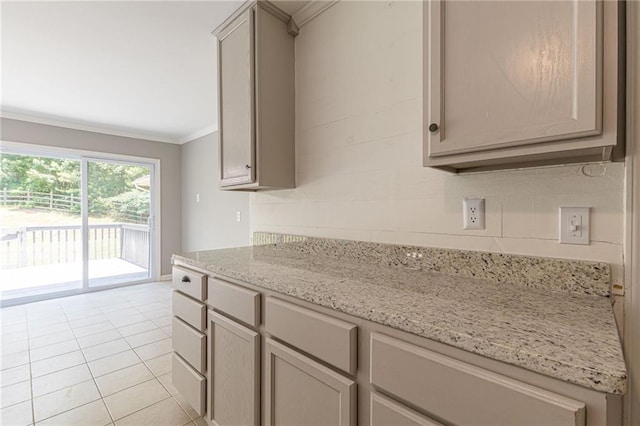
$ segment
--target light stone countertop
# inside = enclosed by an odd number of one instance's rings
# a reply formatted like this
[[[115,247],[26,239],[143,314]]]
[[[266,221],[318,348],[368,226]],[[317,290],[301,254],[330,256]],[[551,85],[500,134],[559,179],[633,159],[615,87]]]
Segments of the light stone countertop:
[[[348,258],[339,259],[284,247],[292,243],[204,251],[174,255],[176,261],[204,269],[214,274],[238,280],[456,347],[474,353],[573,383],[598,391],[622,395],[626,388],[626,370],[610,300],[605,297],[533,288],[485,279],[443,274],[397,266],[382,266]]]

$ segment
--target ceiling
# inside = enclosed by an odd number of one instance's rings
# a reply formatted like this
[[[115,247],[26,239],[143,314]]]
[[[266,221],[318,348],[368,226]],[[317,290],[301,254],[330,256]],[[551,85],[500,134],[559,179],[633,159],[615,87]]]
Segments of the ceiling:
[[[244,2],[239,1],[86,1],[2,2],[1,9],[1,110],[3,116],[175,143],[182,143],[211,132],[217,129],[216,44],[211,32]],[[280,2],[297,11],[300,2]]]

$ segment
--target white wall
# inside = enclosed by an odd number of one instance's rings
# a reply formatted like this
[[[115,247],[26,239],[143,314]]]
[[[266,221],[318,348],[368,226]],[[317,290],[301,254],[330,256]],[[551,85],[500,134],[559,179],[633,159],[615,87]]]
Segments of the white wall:
[[[249,195],[245,192],[222,191],[218,189],[218,137],[216,132],[182,145],[182,251],[192,251],[250,245],[249,214]],[[236,221],[236,211],[241,211],[241,222]],[[196,203],[196,196],[199,192],[201,201]]]
[[[422,2],[363,2],[341,1],[302,28],[296,40],[296,145],[297,189],[256,193],[251,197],[251,222],[253,231],[268,231],[372,241],[605,261],[614,265],[614,282],[622,285],[623,202],[624,168],[623,163],[609,164],[601,177],[586,177],[578,165],[458,176],[422,167]],[[558,207],[562,206],[592,206],[591,246],[559,245],[558,240]],[[462,199],[467,196],[486,197],[487,227],[482,231],[463,231],[462,226]],[[586,172],[602,173],[600,166],[588,166]]]

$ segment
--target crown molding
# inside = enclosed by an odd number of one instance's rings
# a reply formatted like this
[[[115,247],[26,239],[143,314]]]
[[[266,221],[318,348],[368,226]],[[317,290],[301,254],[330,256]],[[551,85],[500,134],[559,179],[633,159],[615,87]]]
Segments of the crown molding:
[[[197,131],[187,135],[179,139],[178,143],[183,144],[190,142],[194,140],[215,132],[219,129],[217,125],[212,125],[201,129]]]
[[[177,139],[173,138],[161,137],[157,135],[126,130],[121,130],[102,127],[97,125],[76,123],[75,122],[43,117],[27,114],[16,113],[5,111],[0,111],[0,117],[10,119],[40,124],[66,128],[123,137],[148,140],[158,142],[177,144],[181,144],[183,138]]]
[[[293,19],[299,28],[300,28],[335,4],[339,0],[312,0],[300,10],[293,15]]]

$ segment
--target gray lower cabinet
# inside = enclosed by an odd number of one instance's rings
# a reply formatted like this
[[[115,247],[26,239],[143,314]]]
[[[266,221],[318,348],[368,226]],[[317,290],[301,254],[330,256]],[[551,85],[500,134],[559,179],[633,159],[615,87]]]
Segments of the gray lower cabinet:
[[[265,350],[266,364],[266,400],[265,405],[267,425],[295,426],[300,425],[316,426],[337,425],[344,426],[356,424],[357,403],[355,382],[290,348],[267,337]]]
[[[205,279],[196,272],[182,268],[174,271],[175,286],[190,293],[175,294],[173,383],[186,400],[213,426],[298,426],[409,425],[434,426],[455,424],[580,426],[621,425],[621,397],[608,395],[481,357],[422,338],[330,310],[223,277],[209,276],[207,289],[201,289]],[[201,325],[202,294],[208,294],[206,327]]]
[[[204,301],[206,297],[206,274],[181,266],[174,266],[172,273],[172,286],[175,290],[172,296],[173,325],[172,338],[173,355],[172,366],[172,382],[175,387],[184,398],[199,415],[205,415],[206,405],[206,308]]]
[[[584,403],[547,391],[407,343],[379,333],[372,333],[371,338],[371,385],[428,413],[451,424],[556,425],[568,426],[584,426],[586,421],[586,411]]]
[[[258,333],[231,320],[209,309],[209,376],[208,420],[212,423],[221,426],[241,426],[246,425],[257,426],[260,422],[260,337]]]
[[[419,413],[397,402],[373,392],[372,391],[370,401],[370,422],[371,426],[443,426],[442,424]]]

